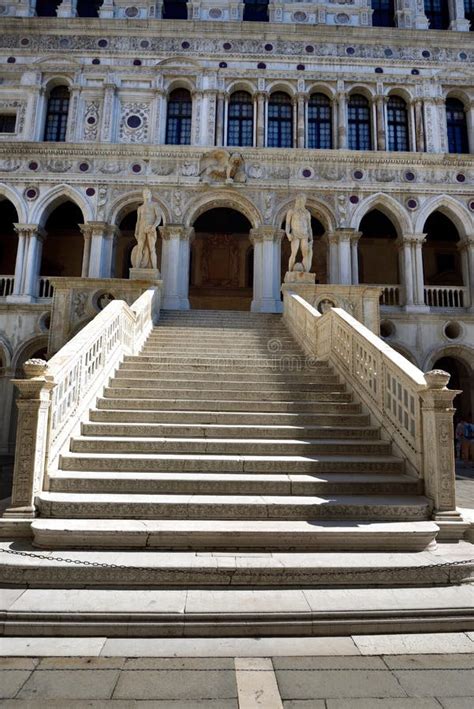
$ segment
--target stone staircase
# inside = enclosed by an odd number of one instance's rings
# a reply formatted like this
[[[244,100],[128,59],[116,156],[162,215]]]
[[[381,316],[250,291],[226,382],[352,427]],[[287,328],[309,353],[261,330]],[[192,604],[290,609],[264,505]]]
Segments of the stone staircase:
[[[430,519],[430,505],[418,480],[405,474],[404,461],[393,454],[391,446],[325,361],[308,361],[278,315],[212,311],[164,312],[139,355],[126,357],[60,461],[37,501],[40,516],[32,524],[35,546],[50,549],[140,549],[159,553],[154,562],[163,570],[159,583],[202,583],[208,555],[223,554],[220,565],[213,563],[211,579],[203,582],[230,583],[225,561],[241,554],[247,571],[237,583],[255,582],[277,584],[324,584],[324,552],[339,552],[339,561],[328,562],[351,566],[350,555],[360,563],[360,552],[423,551],[433,544],[438,528]],[[385,565],[368,554],[366,564]],[[368,583],[362,573],[352,583]]]

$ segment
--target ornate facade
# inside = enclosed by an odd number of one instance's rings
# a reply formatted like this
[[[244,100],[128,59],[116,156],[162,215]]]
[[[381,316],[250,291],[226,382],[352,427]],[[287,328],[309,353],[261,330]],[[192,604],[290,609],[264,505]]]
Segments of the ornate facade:
[[[280,289],[290,249],[282,230],[286,213],[297,194],[304,194],[313,217],[314,251],[313,269],[318,284],[379,284],[382,288],[382,337],[425,371],[439,365],[452,372],[454,387],[463,389],[462,413],[471,414],[471,385],[474,362],[474,126],[473,45],[470,30],[474,12],[471,0],[372,2],[368,0],[238,3],[220,1],[132,3],[124,0],[98,2],[25,0],[0,5],[2,32],[0,39],[0,288],[0,454],[12,451],[14,436],[13,395],[10,380],[26,359],[45,350],[50,336],[52,277],[128,278],[135,216],[145,184],[162,212],[157,258],[164,282],[163,308],[224,307],[274,313],[281,309]],[[76,332],[100,307],[100,297],[93,297],[74,313]]]

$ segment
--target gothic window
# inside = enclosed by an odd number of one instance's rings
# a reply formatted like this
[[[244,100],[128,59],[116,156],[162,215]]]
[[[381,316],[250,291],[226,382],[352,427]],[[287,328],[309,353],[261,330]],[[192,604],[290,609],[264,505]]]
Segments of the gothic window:
[[[102,4],[103,0],[78,0],[77,5],[77,15],[80,17],[96,18],[99,17],[99,10]]]
[[[253,146],[253,101],[251,96],[248,92],[242,91],[237,91],[230,96],[228,111],[228,129],[227,144],[230,146],[236,146],[249,147]]]
[[[372,22],[373,26],[378,26],[391,27],[395,26],[395,6],[394,0],[372,0],[371,4],[373,9]]]
[[[14,133],[16,125],[16,114],[0,114],[0,133]]]
[[[61,1],[62,0],[36,0],[36,15],[39,17],[55,17],[57,14],[57,9]]]
[[[429,21],[429,25],[430,29],[449,29],[450,20],[449,9],[447,0],[424,0],[425,13]]]
[[[65,86],[57,86],[50,91],[47,106],[44,137],[44,141],[60,142],[65,141],[67,125],[69,105],[69,89]]]
[[[162,19],[187,19],[187,0],[164,0],[162,10]]]
[[[470,21],[470,31],[474,31],[474,0],[464,0],[465,16],[466,19]]]
[[[243,21],[251,21],[268,22],[268,0],[244,0],[244,4]]]
[[[370,109],[369,101],[362,95],[358,94],[354,94],[349,98],[348,109],[349,147],[349,149],[356,150],[368,150],[372,149]]]
[[[189,91],[182,89],[175,89],[169,96],[167,110],[166,139],[166,144],[179,145],[189,145],[191,140],[192,101]]]
[[[268,104],[268,136],[267,143],[268,147],[276,147],[285,148],[292,147],[293,143],[293,108],[291,99],[289,95],[283,92],[275,92],[270,97]]]
[[[308,104],[308,148],[319,149],[332,149],[332,116],[331,103],[329,98],[323,94],[317,93],[311,95]]]
[[[449,153],[469,153],[469,147],[467,125],[466,115],[464,105],[459,99],[453,98],[448,98],[446,102],[446,113]]]
[[[407,107],[404,100],[397,96],[391,96],[388,101],[387,109],[388,137],[387,146],[389,151],[409,151],[408,117]]]

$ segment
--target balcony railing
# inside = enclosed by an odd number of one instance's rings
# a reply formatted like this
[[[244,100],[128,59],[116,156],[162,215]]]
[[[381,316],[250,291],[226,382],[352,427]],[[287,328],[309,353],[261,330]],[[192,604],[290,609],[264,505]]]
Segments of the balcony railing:
[[[0,275],[0,297],[6,297],[12,294],[14,289],[14,280],[15,280],[13,275]]]
[[[38,299],[43,300],[50,300],[53,296],[53,287],[48,277],[39,277]]]
[[[435,308],[463,308],[468,306],[468,290],[466,287],[456,286],[426,286],[424,290],[425,305]]]
[[[383,289],[380,297],[380,305],[385,306],[398,306],[402,305],[402,287],[399,285],[382,285],[378,286]]]

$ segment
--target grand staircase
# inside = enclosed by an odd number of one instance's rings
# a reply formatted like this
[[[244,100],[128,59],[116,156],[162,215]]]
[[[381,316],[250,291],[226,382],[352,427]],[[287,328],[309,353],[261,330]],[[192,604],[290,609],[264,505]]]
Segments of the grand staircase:
[[[438,529],[430,519],[430,507],[419,480],[405,474],[404,461],[394,455],[390,444],[325,361],[309,361],[284,326],[282,316],[218,311],[192,311],[185,313],[164,312],[138,356],[127,356],[64,454],[37,501],[40,516],[32,524],[35,546],[50,549],[140,549],[166,552],[167,581],[178,583],[169,568],[187,564],[185,552],[194,552],[186,583],[203,581],[197,570],[207,553],[244,554],[248,573],[240,583],[248,583],[253,566],[267,583],[324,583],[320,552],[356,552],[421,551],[433,544]],[[224,563],[213,570],[213,583],[229,583]],[[366,583],[363,573],[353,583]]]

